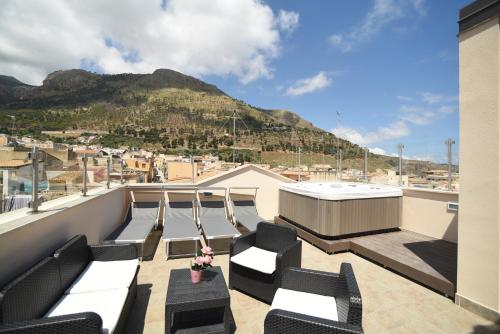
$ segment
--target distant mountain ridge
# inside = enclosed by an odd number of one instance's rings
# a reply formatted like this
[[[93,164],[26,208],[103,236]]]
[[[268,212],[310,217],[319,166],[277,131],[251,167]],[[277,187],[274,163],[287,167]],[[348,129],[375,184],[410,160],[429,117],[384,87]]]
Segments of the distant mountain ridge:
[[[124,105],[130,104],[130,98],[136,91],[151,91],[169,88],[203,93],[214,96],[229,96],[217,87],[190,76],[168,69],[159,69],[150,74],[117,74],[111,75],[94,73],[79,69],[61,70],[50,73],[40,86],[33,86],[25,84],[12,76],[0,76],[0,105],[9,109],[60,107],[103,102],[109,102]],[[285,110],[270,110],[259,108],[255,108],[273,119],[286,125],[314,129],[314,125],[293,112]]]

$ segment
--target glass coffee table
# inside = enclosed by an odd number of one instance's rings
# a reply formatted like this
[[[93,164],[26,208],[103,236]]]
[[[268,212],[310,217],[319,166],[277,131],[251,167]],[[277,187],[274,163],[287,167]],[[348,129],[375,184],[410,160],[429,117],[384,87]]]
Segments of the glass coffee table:
[[[214,267],[205,271],[203,281],[197,284],[191,283],[190,269],[177,269],[171,270],[165,306],[165,333],[215,333],[233,333],[236,328],[230,307],[230,295],[220,267]]]

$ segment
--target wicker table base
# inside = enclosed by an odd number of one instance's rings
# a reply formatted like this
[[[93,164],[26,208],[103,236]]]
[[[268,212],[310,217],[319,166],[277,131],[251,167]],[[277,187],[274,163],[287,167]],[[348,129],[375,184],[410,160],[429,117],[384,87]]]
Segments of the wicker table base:
[[[165,307],[165,333],[233,333],[236,328],[230,307],[230,296],[220,267],[214,267],[205,271],[203,281],[195,285],[191,281],[189,269],[179,269],[171,271],[170,276]]]

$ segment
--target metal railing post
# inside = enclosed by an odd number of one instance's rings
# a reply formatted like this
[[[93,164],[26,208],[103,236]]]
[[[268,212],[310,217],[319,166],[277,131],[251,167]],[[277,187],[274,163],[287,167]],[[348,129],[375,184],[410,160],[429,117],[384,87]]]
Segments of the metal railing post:
[[[120,158],[120,184],[123,184],[124,182],[124,165],[123,158]]]
[[[402,144],[398,144],[398,148],[399,164],[399,186],[401,186],[403,185],[402,174],[402,165],[403,153],[404,145]]]
[[[453,139],[449,138],[450,139],[447,139],[445,143],[447,146],[447,150],[448,150],[447,154],[448,160],[448,190],[451,191],[452,189],[452,145],[456,143],[455,142]]]
[[[109,156],[107,159],[107,189],[110,189],[110,181],[111,165],[111,159]]]
[[[195,176],[194,163],[194,159],[192,155],[190,158],[192,173],[192,183],[194,186],[195,182]]]
[[[368,154],[369,150],[366,146],[364,149],[364,181],[367,182],[368,182]]]
[[[343,175],[343,162],[342,164],[343,158],[343,151],[341,148],[339,151],[339,180],[342,181]]]
[[[83,186],[82,190],[83,196],[86,196],[87,194],[87,165],[88,159],[86,154],[84,154],[82,159],[83,163]]]
[[[39,203],[38,198],[38,172],[39,168],[38,163],[38,149],[35,145],[34,147],[33,145],[31,155],[30,157],[32,161],[32,200],[30,204],[31,204],[32,213],[34,213],[38,212],[38,207]]]
[[[302,148],[298,147],[298,181],[301,182],[301,149]]]

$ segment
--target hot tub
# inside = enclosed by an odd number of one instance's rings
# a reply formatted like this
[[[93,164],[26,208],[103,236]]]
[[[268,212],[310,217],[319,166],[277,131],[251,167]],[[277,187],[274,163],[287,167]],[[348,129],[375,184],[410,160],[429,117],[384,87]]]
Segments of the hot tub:
[[[324,183],[301,182],[284,184],[280,185],[279,202],[279,214],[281,218],[318,236],[325,239],[336,239],[386,230],[392,230],[400,227],[402,192],[400,188],[389,186],[345,182],[339,183],[324,182]]]

